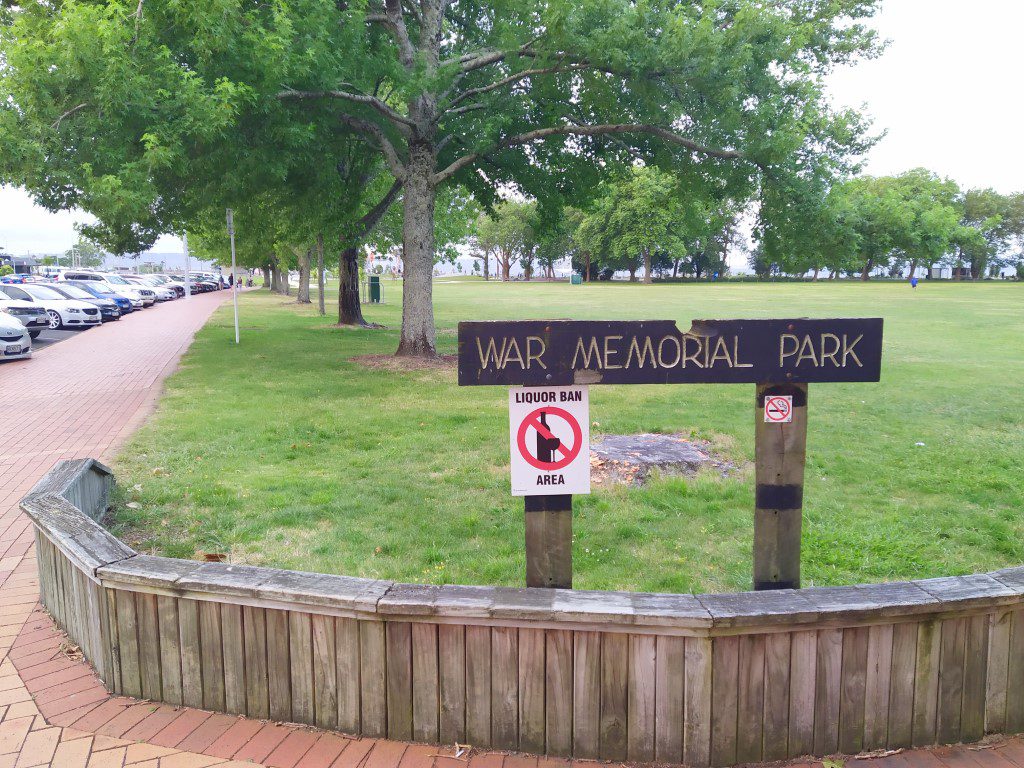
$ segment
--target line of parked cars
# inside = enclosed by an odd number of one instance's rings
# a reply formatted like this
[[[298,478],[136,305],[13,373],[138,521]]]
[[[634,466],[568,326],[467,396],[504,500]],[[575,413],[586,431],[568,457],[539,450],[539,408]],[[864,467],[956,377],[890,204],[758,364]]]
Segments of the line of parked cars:
[[[207,272],[193,272],[187,276],[171,274],[131,275],[67,268],[54,275],[7,275],[0,278],[0,360],[31,358],[33,341],[45,330],[83,329],[118,320],[127,314],[183,297],[186,293],[186,280],[189,292],[200,293],[226,288],[227,284],[219,275]]]

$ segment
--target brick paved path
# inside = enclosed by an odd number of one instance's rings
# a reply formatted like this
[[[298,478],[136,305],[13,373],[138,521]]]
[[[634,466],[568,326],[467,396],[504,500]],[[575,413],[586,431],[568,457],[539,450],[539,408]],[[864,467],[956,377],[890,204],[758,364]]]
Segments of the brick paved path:
[[[267,765],[271,768],[570,768],[569,761],[487,752],[454,758],[452,749],[343,736],[339,734],[111,696],[39,606],[36,564],[30,522],[17,508],[17,502],[58,459],[91,456],[107,460],[150,412],[165,379],[196,332],[228,294],[215,292],[172,303],[84,333],[39,353],[33,360],[0,364],[0,768],[27,768],[50,765],[66,768],[199,768]],[[948,748],[912,751],[856,761],[865,768],[1024,768],[1024,742],[1010,740],[979,748]]]

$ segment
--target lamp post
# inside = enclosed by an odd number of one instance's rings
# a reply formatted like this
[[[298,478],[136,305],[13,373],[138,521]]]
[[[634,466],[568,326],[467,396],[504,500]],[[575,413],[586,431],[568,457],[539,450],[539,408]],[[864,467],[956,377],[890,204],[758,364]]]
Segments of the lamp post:
[[[182,241],[184,250],[185,262],[185,296],[186,300],[191,299],[190,276],[190,256],[187,236],[187,232],[185,232],[182,237]]]
[[[230,242],[232,266],[232,275],[236,274],[236,260],[233,215],[232,209],[228,208],[226,212],[227,225]],[[238,291],[232,286],[232,293],[234,309],[234,318],[235,338],[236,344],[240,344],[239,331],[238,308]]]

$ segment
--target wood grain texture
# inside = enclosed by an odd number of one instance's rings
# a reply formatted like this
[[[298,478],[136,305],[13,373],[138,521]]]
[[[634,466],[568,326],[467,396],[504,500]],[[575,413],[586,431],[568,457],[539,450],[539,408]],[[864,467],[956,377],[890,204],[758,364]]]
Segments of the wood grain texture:
[[[336,629],[334,617],[314,614],[311,621],[312,639],[314,710],[314,724],[321,728],[332,729],[337,728],[338,716],[337,664],[336,647]]]
[[[1024,732],[1024,610],[1015,610],[1012,614],[1012,623],[1010,635],[1006,704],[1005,731],[1009,733],[1017,733]]]
[[[601,677],[600,758],[607,760],[626,760],[628,747],[627,741],[629,637],[625,635],[606,633],[601,635]]]
[[[519,750],[526,752],[543,754],[546,748],[546,639],[544,630],[521,628],[518,634],[519,657],[518,662],[519,716]]]
[[[712,684],[713,674],[712,665],[713,651],[711,638],[702,637],[687,637],[685,642],[684,687],[684,749],[683,763],[694,768],[703,768],[710,765],[711,753],[712,700]]]
[[[885,748],[887,744],[890,700],[890,683],[892,668],[893,642],[893,624],[885,624],[869,627],[867,673],[865,685],[865,701],[864,750],[876,750]]]
[[[629,635],[628,679],[627,684],[627,756],[630,761],[643,762],[653,761],[655,756],[656,722],[656,637],[651,635]]]
[[[360,642],[359,623],[356,619],[339,617],[335,620],[337,700],[338,704],[337,726],[340,731],[349,734],[359,734],[361,729],[360,694]]]
[[[763,731],[765,696],[765,672],[766,636],[762,634],[740,636],[737,706],[737,760],[741,762],[758,762],[762,760],[763,750]]]
[[[243,612],[244,671],[246,699],[246,713],[249,718],[266,719],[270,717],[269,694],[269,681],[267,661],[267,633],[265,611],[260,608],[245,606]]]
[[[870,630],[866,627],[854,627],[843,630],[843,639],[840,698],[839,751],[845,754],[856,754],[862,751],[864,744],[866,690]]]
[[[375,738],[381,738],[387,735],[388,726],[387,697],[385,693],[386,675],[385,623],[378,621],[359,621],[360,675],[360,695],[362,734]]]
[[[198,609],[198,602],[190,599],[179,599],[178,604],[179,634],[181,653],[183,705],[201,709],[203,705],[202,664],[200,649],[200,629]]]
[[[685,662],[685,637],[658,636],[656,640],[655,699],[655,759],[661,763],[681,763],[683,750]]]
[[[817,664],[817,632],[812,630],[792,632],[791,649],[789,723],[789,756],[793,757],[812,754],[814,748],[814,735]]]
[[[546,631],[545,716],[546,754],[558,757],[568,757],[572,756],[573,738],[573,635],[572,631],[556,630]]]
[[[834,753],[838,750],[841,686],[843,629],[822,629],[818,631],[816,656],[814,754],[825,755]]]
[[[492,627],[491,632],[491,734],[492,746],[499,749],[509,749],[514,750],[518,748],[519,730],[518,630],[513,627]]]
[[[411,625],[407,622],[387,622],[385,628],[386,646],[387,726],[388,738],[407,741],[412,740],[412,652]]]
[[[203,707],[208,710],[223,712],[225,708],[225,699],[223,653],[221,630],[220,604],[208,601],[199,601],[200,638],[200,653],[202,668]]]
[[[914,691],[912,744],[916,747],[936,744],[936,731],[939,679],[939,666],[941,646],[941,622],[937,620],[929,620],[918,624],[918,641]]]
[[[889,749],[902,749],[911,747],[913,736],[914,689],[915,683],[919,624],[915,622],[894,625],[890,685],[888,738],[887,745]]]
[[[988,635],[990,615],[980,614],[967,619],[965,646],[963,692],[959,740],[965,743],[979,740],[984,737],[985,711],[985,690],[988,668]]]
[[[266,609],[265,614],[267,653],[269,711],[271,719],[279,721],[289,721],[291,717],[291,672],[288,611]]]
[[[158,609],[156,596],[151,594],[137,593],[136,600],[138,627],[140,672],[142,693],[143,698],[151,700],[160,700],[162,695],[161,672],[162,660],[160,650],[160,634]]]
[[[573,632],[573,686],[572,703],[573,755],[578,758],[594,759],[600,756],[601,713],[600,696],[602,675],[601,656],[601,633],[588,631]]]
[[[959,741],[963,698],[964,668],[967,620],[963,618],[945,619],[941,625],[939,672],[939,691],[937,705],[936,738],[939,743],[953,743]]]
[[[986,679],[985,733],[1002,733],[1005,729],[1011,631],[1013,616],[1013,611],[1000,611],[989,615],[988,640],[988,663]]]
[[[289,615],[289,651],[290,659],[292,720],[299,723],[314,724],[314,701],[311,614],[290,610]]]
[[[711,765],[717,767],[734,765],[737,761],[738,690],[739,684],[739,653],[740,641],[739,637],[718,637],[713,639],[712,688]]]
[[[438,626],[439,695],[440,699],[439,727],[440,741],[445,744],[464,743],[466,739],[466,631],[464,626],[443,624]]]
[[[160,665],[162,685],[162,699],[173,706],[183,704],[182,693],[181,651],[179,632],[177,600],[173,597],[160,595],[156,598],[160,641]]]
[[[492,745],[491,732],[491,643],[491,632],[489,627],[467,626],[465,630],[466,662],[466,736],[469,743],[485,747]]]
[[[439,740],[439,705],[438,626],[434,624],[416,623],[412,625],[412,672],[413,738],[417,741],[435,743]]]
[[[142,691],[137,624],[137,612],[133,593],[117,589],[116,594],[117,618],[122,690],[125,695],[141,699]]]
[[[789,757],[789,745],[788,741],[789,729],[791,675],[791,633],[774,633],[765,637],[764,703],[763,734],[763,760],[768,761],[782,760]]]
[[[225,692],[225,711],[234,714],[246,714],[245,666],[242,610],[241,606],[226,603],[221,606],[221,616],[224,668]]]

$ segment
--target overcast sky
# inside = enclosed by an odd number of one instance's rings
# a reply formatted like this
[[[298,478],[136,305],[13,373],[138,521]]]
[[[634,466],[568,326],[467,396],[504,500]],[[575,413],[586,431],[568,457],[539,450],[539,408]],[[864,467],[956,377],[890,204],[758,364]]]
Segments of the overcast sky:
[[[887,136],[871,151],[865,171],[876,175],[893,174],[922,165],[967,187],[990,186],[1004,192],[1024,190],[1024,153],[1019,145],[1024,118],[1024,101],[1020,97],[1021,56],[1024,3],[1019,0],[886,0],[875,23],[882,36],[891,41],[885,55],[835,74],[829,81],[836,104],[865,108],[874,119],[876,130],[887,130]],[[51,214],[35,206],[21,190],[0,187],[0,248],[16,254],[64,251],[77,239],[72,225],[83,218],[81,213]],[[181,251],[180,240],[164,236],[154,250]]]

